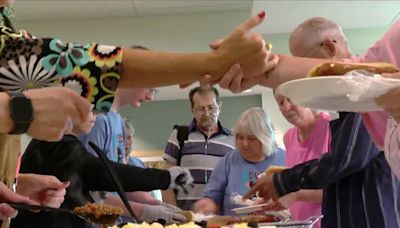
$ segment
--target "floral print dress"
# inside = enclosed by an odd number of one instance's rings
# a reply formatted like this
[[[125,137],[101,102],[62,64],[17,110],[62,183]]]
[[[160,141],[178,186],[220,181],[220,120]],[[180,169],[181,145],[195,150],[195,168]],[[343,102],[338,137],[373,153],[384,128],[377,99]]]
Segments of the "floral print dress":
[[[23,30],[18,30],[14,29],[14,15],[12,7],[0,7],[0,88],[9,91],[22,91],[30,89],[54,86],[61,86],[69,88],[73,90],[90,101],[94,105],[97,110],[106,110],[110,108],[113,101],[116,88],[120,77],[120,73],[123,51],[121,47],[101,45],[94,43],[83,45],[72,43],[65,43],[58,39],[54,38],[39,38],[35,37]]]

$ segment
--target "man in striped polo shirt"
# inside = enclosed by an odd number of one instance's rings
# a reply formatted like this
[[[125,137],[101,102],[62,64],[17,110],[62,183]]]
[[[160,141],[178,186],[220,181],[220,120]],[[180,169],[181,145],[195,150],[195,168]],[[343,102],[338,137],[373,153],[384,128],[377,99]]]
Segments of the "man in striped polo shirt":
[[[233,138],[229,129],[224,128],[218,120],[222,103],[219,100],[219,93],[217,89],[213,87],[208,89],[204,89],[197,87],[190,91],[189,96],[191,104],[191,111],[194,117],[188,128],[189,132],[187,140],[185,140],[182,149],[177,137],[178,133],[177,129],[173,130],[170,136],[163,156],[167,163],[167,167],[177,165],[188,168],[191,172],[194,179],[194,187],[186,193],[181,191],[176,194],[172,191],[167,191],[163,192],[163,198],[165,202],[175,205],[184,210],[190,210],[195,201],[203,197],[204,190],[212,171],[219,160],[226,154],[235,150]]]

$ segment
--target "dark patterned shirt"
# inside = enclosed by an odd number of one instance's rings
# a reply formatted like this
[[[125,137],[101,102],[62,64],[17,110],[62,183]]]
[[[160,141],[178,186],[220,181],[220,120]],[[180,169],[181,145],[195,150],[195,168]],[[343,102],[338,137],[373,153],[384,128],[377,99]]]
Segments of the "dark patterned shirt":
[[[114,95],[120,76],[120,70],[122,59],[123,51],[121,47],[109,46],[92,43],[84,45],[73,43],[65,43],[58,39],[52,38],[39,38],[35,37],[23,30],[15,30],[13,24],[13,9],[6,7],[0,7],[0,88],[10,91],[22,91],[30,89],[54,86],[61,86],[69,88],[73,90],[90,101],[99,110],[110,108],[113,101]]]
[[[400,183],[391,170],[384,156],[374,145],[365,127],[359,114],[351,113],[341,113],[341,119],[331,122],[332,139],[331,144],[331,152],[318,159],[309,161],[274,175],[274,181],[278,194],[282,195],[302,189],[323,189],[323,200],[322,213],[324,217],[322,221],[322,227],[327,228],[369,228],[396,228],[400,227],[399,200]]]

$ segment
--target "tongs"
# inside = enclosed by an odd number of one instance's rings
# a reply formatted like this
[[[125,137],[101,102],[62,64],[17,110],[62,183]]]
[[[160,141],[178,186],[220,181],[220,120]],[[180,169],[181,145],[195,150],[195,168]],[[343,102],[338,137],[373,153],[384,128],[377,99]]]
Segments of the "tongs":
[[[32,211],[40,211],[56,213],[62,213],[67,214],[78,217],[79,218],[87,222],[92,223],[92,221],[88,218],[87,218],[82,215],[75,213],[72,211],[68,209],[62,208],[57,208],[49,207],[38,205],[33,205],[21,203],[6,203],[9,205],[13,208],[17,210]]]
[[[105,155],[105,153],[94,143],[90,141],[89,140],[89,145],[93,148],[96,153],[101,160],[104,167],[109,175],[117,192],[123,203],[127,209],[132,218],[134,223],[137,223],[137,219],[131,207],[127,198],[124,190],[118,176],[117,175],[112,167],[110,163],[111,163]]]

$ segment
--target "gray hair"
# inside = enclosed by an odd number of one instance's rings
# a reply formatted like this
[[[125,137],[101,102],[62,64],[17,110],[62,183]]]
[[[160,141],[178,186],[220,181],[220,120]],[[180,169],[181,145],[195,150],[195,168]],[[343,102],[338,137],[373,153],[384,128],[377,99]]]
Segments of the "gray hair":
[[[272,125],[269,117],[264,110],[258,107],[254,107],[256,108],[251,108],[241,114],[234,128],[234,135],[236,139],[236,134],[241,133],[256,136],[258,140],[262,143],[263,147],[262,148],[262,152],[267,156],[274,154],[277,150],[277,145],[275,137],[275,131]]]
[[[124,117],[123,119],[124,121],[125,126],[125,130],[126,132],[129,131],[133,134],[131,135],[134,136],[135,130],[132,124],[133,123],[131,123],[129,118]]]
[[[344,34],[342,28],[338,24],[331,20],[327,18],[323,17],[316,17],[308,19],[295,28],[291,35],[289,39],[289,44],[291,53],[293,54],[293,46],[296,45],[294,41],[299,38],[302,42],[301,44],[309,50],[314,48],[321,44],[325,39],[334,40],[343,47],[347,49],[348,53],[352,53],[351,52],[348,46],[347,40]],[[307,37],[307,39],[304,38]]]

